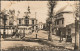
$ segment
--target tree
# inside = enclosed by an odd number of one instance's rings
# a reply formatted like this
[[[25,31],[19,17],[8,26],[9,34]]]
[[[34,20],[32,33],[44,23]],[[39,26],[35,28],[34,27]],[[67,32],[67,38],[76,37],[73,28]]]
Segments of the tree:
[[[9,25],[13,25],[15,14],[15,10],[9,10]]]
[[[76,6],[75,17],[76,15],[75,20],[75,43],[74,50],[78,50],[77,51],[79,50],[79,27],[80,29],[79,25],[80,27],[79,23],[79,19],[78,19],[80,16],[80,8],[79,10],[80,6],[80,0],[77,5],[77,1],[76,4]]]
[[[52,26],[53,28],[52,23],[53,19],[54,15],[53,17],[54,12],[53,12],[56,5],[57,4],[56,1],[50,0],[48,4],[49,9],[48,13],[50,14],[48,14],[49,18],[49,22],[48,20],[49,26],[49,32],[48,39],[49,41],[53,41],[52,38]]]
[[[2,17],[4,26],[3,38],[7,37],[6,36],[5,34],[6,24],[7,18],[8,14],[7,16],[6,11],[5,9],[0,13],[2,13]]]

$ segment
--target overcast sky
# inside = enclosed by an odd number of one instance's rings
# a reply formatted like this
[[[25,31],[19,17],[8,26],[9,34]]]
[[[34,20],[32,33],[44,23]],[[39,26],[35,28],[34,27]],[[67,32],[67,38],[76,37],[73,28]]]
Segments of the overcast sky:
[[[48,4],[48,1],[20,1],[20,2],[18,1],[17,3],[16,1],[1,1],[1,10],[6,9],[6,10],[9,10],[9,9],[15,9],[16,10],[16,15],[18,10],[20,11],[20,16],[19,17],[23,17],[24,14],[23,13],[27,11],[28,4],[30,6],[30,10],[31,10],[31,16],[32,18],[35,18],[35,12],[38,13],[36,14],[36,17],[38,19],[38,22],[43,22],[44,23],[46,22],[46,18],[48,17],[47,14],[48,14],[48,7],[47,4]],[[56,8],[54,9],[56,13],[58,10],[67,5],[72,5],[70,6],[71,7],[71,9],[68,8],[68,10],[72,10],[73,8],[72,7],[74,7],[74,1],[58,1],[57,5],[56,5]],[[71,6],[72,6],[72,7]]]

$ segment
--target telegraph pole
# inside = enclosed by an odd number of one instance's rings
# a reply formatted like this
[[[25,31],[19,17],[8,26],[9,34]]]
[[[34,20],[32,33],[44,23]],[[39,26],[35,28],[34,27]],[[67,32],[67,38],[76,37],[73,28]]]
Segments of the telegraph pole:
[[[37,21],[36,19],[34,23],[36,23],[35,27],[36,25],[36,40],[37,38],[38,30]],[[36,13],[38,12],[35,12],[35,20],[36,18]],[[34,25],[33,24],[33,26],[34,26]]]

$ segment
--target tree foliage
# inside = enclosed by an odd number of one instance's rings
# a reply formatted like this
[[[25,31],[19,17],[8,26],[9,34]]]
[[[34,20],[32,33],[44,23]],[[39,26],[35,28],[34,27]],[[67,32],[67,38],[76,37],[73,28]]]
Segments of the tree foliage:
[[[48,15],[50,18],[53,17],[54,11],[55,6],[56,7],[57,2],[52,0],[50,0],[48,3],[48,9],[49,7],[48,14]]]

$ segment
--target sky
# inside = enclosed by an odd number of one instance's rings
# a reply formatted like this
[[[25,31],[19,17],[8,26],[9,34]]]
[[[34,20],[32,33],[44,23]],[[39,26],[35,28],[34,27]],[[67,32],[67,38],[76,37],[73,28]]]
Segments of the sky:
[[[41,22],[45,23],[47,18],[48,18],[48,14],[47,16],[48,12],[49,9],[47,3],[48,5],[48,1],[17,1],[19,2],[15,1],[1,1],[1,10],[5,10],[3,9],[10,10],[8,9],[13,10],[13,8],[16,12],[16,13],[16,17],[18,13],[17,12],[20,11],[19,19],[20,17],[21,19],[24,15],[24,12],[28,11],[27,10],[28,4],[30,6],[31,16],[31,18],[35,18],[35,11],[36,13],[36,18],[38,21],[38,23]],[[56,7],[54,9],[55,13],[63,7],[68,6],[66,5],[70,5],[71,6],[66,9],[70,11],[71,11],[75,10],[73,9],[74,7],[74,1],[58,1]]]

